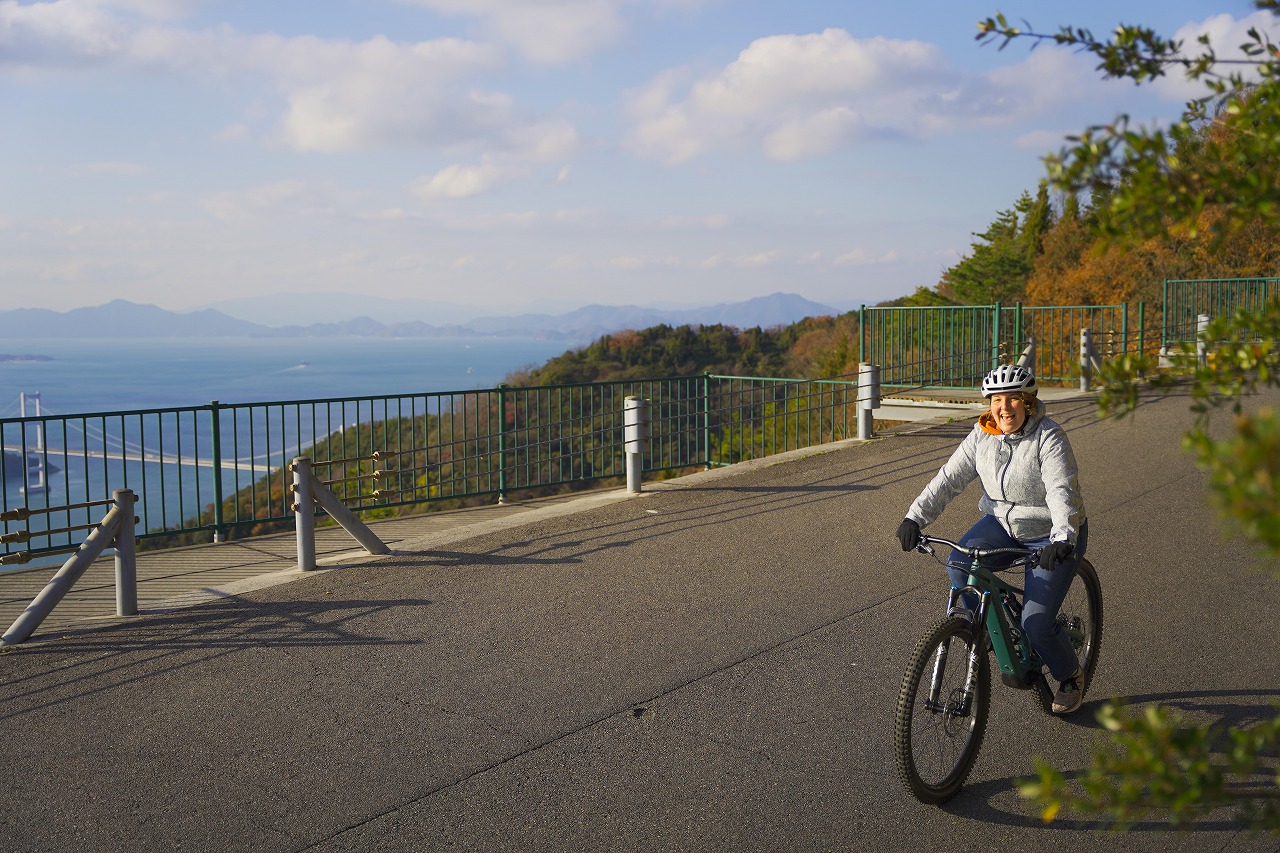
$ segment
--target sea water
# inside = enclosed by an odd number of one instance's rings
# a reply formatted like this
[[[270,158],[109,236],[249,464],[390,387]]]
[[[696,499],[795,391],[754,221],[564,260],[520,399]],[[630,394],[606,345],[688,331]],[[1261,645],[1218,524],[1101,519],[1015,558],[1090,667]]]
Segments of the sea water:
[[[475,390],[495,387],[512,372],[541,364],[572,347],[567,342],[532,338],[334,338],[246,338],[99,340],[12,339],[0,345],[0,355],[38,358],[0,361],[0,418],[18,417],[20,395],[39,395],[42,414],[66,414],[191,406],[212,403],[248,403]],[[28,400],[28,416],[34,415],[34,400]]]
[[[28,418],[38,413],[49,416],[182,408],[218,402],[223,405],[462,392],[495,387],[514,372],[542,364],[572,346],[562,341],[527,338],[408,338],[196,339],[124,340],[13,340],[0,346],[0,384],[0,420],[19,418],[23,394]],[[126,482],[144,498],[137,507],[141,530],[151,529],[178,506],[192,514],[210,500],[209,474],[188,470],[179,478],[173,463],[129,462],[119,458],[63,471],[50,470],[24,483],[20,466],[5,465],[17,479],[0,484],[5,506],[54,507],[109,496],[111,488]],[[38,438],[51,448],[93,439],[100,447],[101,437],[36,433],[36,427],[11,423],[4,428],[7,456],[13,456],[8,445],[19,441],[29,449]],[[4,522],[0,532],[54,529],[35,514],[28,522]],[[111,427],[119,419],[72,419],[72,429]],[[231,494],[238,482],[233,471],[222,471],[224,494]],[[112,448],[136,456],[122,437]],[[287,453],[271,462],[277,467],[287,462]],[[4,552],[22,550],[25,545],[11,545]],[[40,540],[32,539],[32,547],[44,547]]]

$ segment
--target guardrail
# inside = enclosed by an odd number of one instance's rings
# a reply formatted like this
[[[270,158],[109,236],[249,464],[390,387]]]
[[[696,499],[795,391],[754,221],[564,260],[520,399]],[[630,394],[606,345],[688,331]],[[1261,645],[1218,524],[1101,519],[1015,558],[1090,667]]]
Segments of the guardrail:
[[[117,616],[136,615],[138,611],[135,545],[135,495],[127,489],[116,489],[110,500],[96,501],[77,507],[52,507],[34,510],[24,508],[3,513],[0,517],[7,523],[13,521],[29,523],[32,518],[51,513],[111,505],[103,519],[95,523],[74,526],[57,532],[68,533],[90,530],[84,541],[72,548],[62,548],[48,553],[74,552],[0,638],[0,647],[21,643],[29,638],[97,558],[108,548],[115,549],[115,573]],[[29,536],[21,536],[16,541],[28,541]]]
[[[0,460],[0,505],[84,504],[105,497],[108,483],[121,483],[136,492],[142,542],[167,538],[167,544],[209,542],[286,528],[294,516],[289,464],[299,456],[326,468],[328,487],[342,504],[373,517],[398,513],[406,507],[452,499],[492,496],[501,501],[512,493],[627,476],[624,436],[626,397],[648,400],[650,429],[643,441],[643,470],[657,472],[731,464],[764,455],[858,435],[860,416],[870,434],[870,403],[859,405],[856,375],[818,380],[703,375],[641,380],[335,399],[233,404],[216,403],[196,407],[0,419],[5,454]],[[0,559],[26,560],[54,553],[70,544],[63,524],[52,523],[35,531],[20,554],[6,542]],[[25,488],[32,464],[44,471],[43,490]]]

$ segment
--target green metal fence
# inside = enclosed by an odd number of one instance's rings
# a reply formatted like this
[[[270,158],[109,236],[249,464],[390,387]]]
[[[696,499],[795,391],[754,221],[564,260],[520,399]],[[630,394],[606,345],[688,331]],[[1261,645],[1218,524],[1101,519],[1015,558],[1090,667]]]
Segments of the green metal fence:
[[[1191,280],[1168,280],[1164,281],[1163,298],[1164,307],[1160,332],[1161,347],[1196,341],[1197,320],[1200,315],[1212,317],[1234,314],[1241,309],[1259,313],[1266,303],[1280,297],[1280,277]]]
[[[882,364],[882,384],[899,388],[974,388],[994,365],[1016,361],[1029,341],[1036,342],[1036,374],[1041,381],[1071,382],[1079,377],[1079,344],[1081,328],[1090,328],[1095,340],[1117,351],[1128,347],[1130,335],[1127,305],[1087,306],[1024,306],[1019,303],[1012,306],[863,307],[860,311],[862,336],[860,361]]]
[[[882,365],[881,385],[897,387],[974,387],[991,368],[999,355],[999,306],[866,307],[860,309],[861,346],[859,361]]]
[[[1091,331],[1095,347],[1107,358],[1129,348],[1131,335],[1128,304],[1098,306],[1019,306],[1002,312],[1002,341],[1006,341],[1004,362],[1015,361],[1028,341],[1034,341],[1036,348],[1035,371],[1040,382],[1072,382],[1080,378],[1079,347],[1081,330],[1087,328]]]
[[[137,495],[141,540],[169,537],[168,545],[231,538],[287,527],[293,517],[288,466],[296,456],[309,456],[318,476],[350,507],[385,515],[407,506],[449,499],[511,493],[626,476],[622,416],[628,395],[650,400],[651,429],[643,451],[644,470],[654,472],[728,464],[856,434],[856,384],[839,380],[816,381],[701,375],[632,381],[532,387],[508,387],[462,392],[199,406],[173,409],[43,416],[0,420],[4,449],[0,462],[0,503],[14,511],[5,514],[0,563],[14,563],[75,549],[94,510],[93,502],[108,499],[115,488],[131,488]],[[55,513],[26,516],[21,508],[68,507]]]
[[[652,424],[644,449],[644,471],[655,472],[732,463],[857,435],[858,390],[853,377],[810,380],[707,375],[632,381],[243,404],[0,419],[1,564],[72,550],[95,511],[119,487],[135,491],[144,540],[169,536],[167,544],[235,537],[287,526],[293,518],[287,465],[298,455],[310,457],[318,474],[350,507],[384,515],[434,501],[511,493],[626,476],[622,434],[626,396],[649,399]],[[1037,375],[1043,382],[1078,379],[1079,329],[1089,327],[1100,356],[1145,349],[1156,333],[1145,330],[1141,304],[1132,328],[1127,306],[979,307],[861,308],[860,361],[880,364],[882,386],[905,388],[928,386],[973,388],[994,364],[1015,360],[1028,340],[1035,340]],[[1201,314],[1257,308],[1276,295],[1280,278],[1167,283],[1162,336]],[[48,515],[26,510],[63,506]]]

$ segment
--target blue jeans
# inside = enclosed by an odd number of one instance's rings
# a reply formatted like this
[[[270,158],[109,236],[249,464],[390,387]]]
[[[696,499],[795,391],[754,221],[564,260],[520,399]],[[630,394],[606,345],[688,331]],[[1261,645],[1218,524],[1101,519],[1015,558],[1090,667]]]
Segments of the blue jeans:
[[[1038,562],[1025,568],[1022,626],[1026,638],[1047,666],[1052,676],[1060,681],[1073,675],[1079,667],[1079,661],[1069,639],[1061,630],[1056,617],[1087,548],[1088,526],[1086,521],[1081,526],[1073,554],[1050,571],[1043,570]],[[1022,542],[1015,540],[1007,533],[994,516],[984,515],[958,542],[968,547],[999,548],[1016,547],[1041,548],[1048,544],[1048,538]],[[952,551],[947,565],[953,588],[965,586],[968,575],[969,558],[961,551]],[[989,563],[995,566],[1008,566],[1016,557],[992,558]],[[965,605],[971,608],[976,606],[976,601],[965,600]]]

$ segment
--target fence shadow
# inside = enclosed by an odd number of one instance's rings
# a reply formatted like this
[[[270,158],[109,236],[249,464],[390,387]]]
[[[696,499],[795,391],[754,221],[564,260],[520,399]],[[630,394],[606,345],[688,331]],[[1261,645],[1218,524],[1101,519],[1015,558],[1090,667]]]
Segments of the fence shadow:
[[[333,647],[413,645],[420,641],[371,635],[357,630],[352,623],[395,608],[424,608],[434,603],[427,599],[300,599],[259,603],[236,595],[224,600],[104,626],[43,634],[8,653],[13,664],[0,687],[0,720],[10,719],[75,701],[100,691],[167,677],[190,667],[204,665],[213,659],[252,648],[299,649]]]

